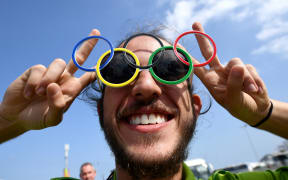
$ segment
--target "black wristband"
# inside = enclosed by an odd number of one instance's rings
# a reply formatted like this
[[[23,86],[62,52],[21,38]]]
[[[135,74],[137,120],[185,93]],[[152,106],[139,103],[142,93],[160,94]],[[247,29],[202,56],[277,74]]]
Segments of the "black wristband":
[[[271,103],[268,114],[265,116],[267,117],[265,117],[260,121],[256,124],[254,125],[250,125],[253,127],[258,127],[259,126],[269,119],[272,113],[273,108],[273,104],[271,100],[270,103]]]

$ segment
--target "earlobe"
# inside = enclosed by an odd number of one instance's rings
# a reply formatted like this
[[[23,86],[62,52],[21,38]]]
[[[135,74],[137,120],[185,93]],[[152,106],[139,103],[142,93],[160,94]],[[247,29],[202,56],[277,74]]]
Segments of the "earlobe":
[[[196,94],[193,94],[192,97],[192,104],[194,108],[194,113],[196,116],[197,118],[200,113],[202,106],[202,102],[200,96]]]

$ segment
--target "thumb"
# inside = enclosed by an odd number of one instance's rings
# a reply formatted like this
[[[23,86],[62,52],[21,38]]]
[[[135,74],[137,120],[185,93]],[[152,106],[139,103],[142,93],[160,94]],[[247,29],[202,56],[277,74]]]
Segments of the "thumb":
[[[61,89],[59,85],[55,83],[52,83],[47,86],[47,97],[49,108],[49,109],[44,119],[44,126],[46,127],[55,126],[59,124],[62,121],[63,117],[64,109],[66,105],[66,103]]]

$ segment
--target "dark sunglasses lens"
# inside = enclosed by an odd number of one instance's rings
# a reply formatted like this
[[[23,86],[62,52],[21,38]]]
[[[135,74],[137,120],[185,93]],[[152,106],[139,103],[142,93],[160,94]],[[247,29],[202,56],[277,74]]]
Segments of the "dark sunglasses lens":
[[[125,63],[124,57],[125,58],[128,58],[129,61],[135,63],[134,59],[131,55],[127,53],[125,57],[123,51],[114,51],[114,55],[112,59],[100,72],[103,78],[107,81],[114,84],[119,84],[128,81],[134,74],[136,70],[136,69],[128,65],[126,61]],[[103,59],[100,65],[100,66],[105,63],[110,55],[110,53],[103,58]]]
[[[168,81],[176,81],[182,78],[187,74],[189,70],[189,66],[186,65],[178,59],[176,55],[174,54],[173,49],[166,49],[162,52],[162,56],[160,50],[154,57],[152,61],[153,63],[156,59],[160,58],[159,60],[153,68],[154,71],[157,76],[162,79]],[[186,58],[182,53],[178,51],[180,56],[188,62],[186,59]]]

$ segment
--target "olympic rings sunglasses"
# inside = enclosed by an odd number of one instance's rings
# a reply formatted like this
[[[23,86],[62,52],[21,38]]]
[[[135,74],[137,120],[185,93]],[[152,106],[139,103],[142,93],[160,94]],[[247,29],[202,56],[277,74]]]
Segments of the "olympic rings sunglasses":
[[[213,60],[216,55],[216,46],[212,38],[205,34],[201,32],[195,31],[189,31],[180,35],[176,40],[172,46],[164,46],[161,40],[157,37],[151,34],[143,33],[136,34],[127,39],[124,43],[123,48],[113,48],[112,44],[105,38],[101,36],[90,36],[83,39],[77,43],[73,50],[72,57],[74,64],[80,69],[86,71],[96,71],[97,76],[97,80],[100,88],[101,88],[99,80],[106,85],[112,87],[122,87],[127,85],[134,81],[138,75],[140,71],[148,69],[154,78],[161,83],[171,85],[180,83],[188,79],[193,71],[193,67],[198,67],[203,66],[209,63]],[[187,52],[180,48],[176,47],[178,42],[180,38],[189,33],[199,34],[209,39],[212,44],[214,49],[213,54],[205,63],[193,65],[192,60],[190,56]],[[98,60],[95,68],[85,68],[79,65],[76,59],[76,52],[79,46],[84,42],[92,38],[101,39],[107,42],[110,46],[110,50],[106,51]],[[138,36],[144,36],[142,35],[151,37],[158,41],[161,47],[154,51],[149,58],[148,66],[141,66],[138,57],[134,53],[126,48],[130,40]]]

